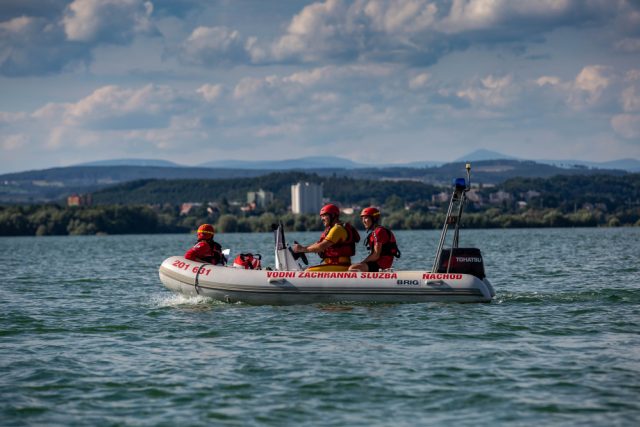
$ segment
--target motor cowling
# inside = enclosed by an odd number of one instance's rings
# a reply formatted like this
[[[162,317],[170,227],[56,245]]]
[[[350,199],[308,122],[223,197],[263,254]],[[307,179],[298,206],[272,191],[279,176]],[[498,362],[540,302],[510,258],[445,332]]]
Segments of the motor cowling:
[[[483,259],[480,250],[477,248],[455,248],[452,255],[450,249],[443,249],[440,258],[440,265],[438,269],[438,273],[444,273],[448,271],[450,273],[455,273],[470,274],[475,276],[482,280],[486,277],[484,268]]]

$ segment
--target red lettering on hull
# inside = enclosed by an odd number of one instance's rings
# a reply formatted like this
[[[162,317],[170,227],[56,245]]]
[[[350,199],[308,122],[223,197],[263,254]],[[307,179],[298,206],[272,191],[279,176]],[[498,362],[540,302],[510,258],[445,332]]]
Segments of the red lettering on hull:
[[[357,272],[325,272],[317,271],[319,272],[309,271],[303,271],[298,274],[298,278],[328,279],[353,279],[357,278]]]
[[[397,279],[397,273],[385,272],[365,272],[361,273],[360,278],[365,279]]]
[[[295,278],[295,272],[291,271],[267,271],[267,278]]]
[[[442,273],[424,273],[422,277],[423,280],[458,280],[462,279],[463,275],[462,274]]]

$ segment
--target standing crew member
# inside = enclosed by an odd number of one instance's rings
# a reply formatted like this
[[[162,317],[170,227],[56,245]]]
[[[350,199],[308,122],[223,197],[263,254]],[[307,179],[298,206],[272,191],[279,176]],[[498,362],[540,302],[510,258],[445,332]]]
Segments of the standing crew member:
[[[380,211],[374,207],[363,208],[360,216],[368,234],[364,243],[370,253],[362,262],[353,265],[348,269],[353,271],[374,272],[386,269],[391,268],[394,258],[399,258],[400,254],[394,234],[387,228],[380,225]]]
[[[209,224],[201,224],[197,231],[197,243],[183,255],[185,258],[193,261],[204,262],[216,265],[218,264],[222,265],[226,264],[226,258],[222,252],[221,245],[213,240],[215,233],[214,227]]]
[[[350,223],[341,223],[339,220],[340,210],[335,204],[327,204],[320,211],[320,216],[325,229],[318,241],[308,246],[304,246],[297,243],[293,246],[293,252],[304,253],[313,252],[318,254],[324,260],[320,265],[312,266],[307,268],[308,271],[346,271],[351,264],[351,256],[355,255],[355,244],[361,239],[356,229]]]

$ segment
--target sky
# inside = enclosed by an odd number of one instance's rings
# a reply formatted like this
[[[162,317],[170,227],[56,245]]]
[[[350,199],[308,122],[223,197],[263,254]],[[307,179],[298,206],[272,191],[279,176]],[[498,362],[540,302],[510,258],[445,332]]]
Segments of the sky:
[[[480,148],[526,159],[604,161],[640,157],[640,0],[335,0],[1,0],[0,5],[0,173],[56,167],[101,160],[128,158],[163,159],[189,166],[215,160],[270,160],[317,156],[339,156],[363,163],[388,164],[421,161],[451,161]]]

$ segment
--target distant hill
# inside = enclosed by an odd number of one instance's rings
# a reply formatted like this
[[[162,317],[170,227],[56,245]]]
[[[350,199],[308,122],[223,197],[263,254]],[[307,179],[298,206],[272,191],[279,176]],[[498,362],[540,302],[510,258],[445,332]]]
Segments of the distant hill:
[[[73,166],[0,175],[0,203],[40,203],[60,200],[73,193],[82,193],[93,192],[106,187],[137,180],[162,179],[197,179],[201,180],[250,178],[266,175],[274,170],[230,168],[131,166]],[[402,167],[318,168],[307,167],[303,171],[321,176],[336,176],[379,181],[416,181],[434,185],[450,185],[452,178],[465,176],[464,162],[455,162],[432,167],[418,167],[414,168]],[[529,161],[507,160],[499,160],[477,161],[472,163],[472,179],[473,183],[497,184],[514,177],[533,178],[542,178],[558,175],[587,175],[600,174],[625,175],[625,171],[588,168],[584,166],[574,167],[561,167]],[[375,187],[370,190],[375,193]]]
[[[185,202],[200,202],[210,200],[245,201],[247,192],[260,188],[274,193],[276,199],[284,203],[283,209],[290,203],[291,191],[291,184],[300,181],[322,183],[325,196],[335,202],[346,203],[350,201],[380,205],[390,196],[401,194],[406,201],[430,200],[431,195],[439,191],[436,187],[421,182],[409,181],[394,182],[390,181],[357,180],[342,176],[320,176],[299,171],[288,171],[284,172],[273,172],[263,176],[250,178],[206,180],[140,180],[109,187],[93,193],[94,204],[160,204],[169,203],[175,205]]]
[[[317,156],[313,157],[307,157],[294,159],[276,160],[249,161],[235,160],[224,160],[212,161],[200,164],[199,167],[220,168],[226,168],[270,170],[297,170],[334,168],[343,169],[350,169],[367,167],[371,167],[376,165],[368,165],[354,162],[348,159],[332,156]]]
[[[298,170],[341,169],[351,170],[360,169],[416,168],[425,168],[438,167],[448,163],[435,160],[423,160],[404,163],[383,163],[367,164],[336,156],[312,156],[293,159],[252,161],[231,159],[206,162],[196,166],[196,168],[231,169],[273,171]],[[629,158],[603,162],[591,162],[576,160],[535,160],[536,163],[551,165],[570,169],[583,166],[601,169],[618,169],[630,172],[640,172],[640,160]],[[181,165],[167,160],[124,158],[98,161],[79,164],[73,166],[118,166],[179,167],[189,168],[193,166]],[[472,162],[496,160],[509,160],[528,161],[498,152],[484,149],[479,149],[458,158],[452,163],[463,162]]]
[[[479,149],[458,158],[453,162],[470,162],[492,160],[500,160],[504,159],[513,160],[519,160],[512,156],[505,155],[501,153],[494,151],[483,149]]]
[[[70,166],[0,175],[0,203],[36,203],[57,201],[73,193],[87,193],[116,184],[137,180],[148,179],[212,179],[237,178],[263,175],[269,172],[259,170],[249,171],[245,170],[186,167],[126,166]]]
[[[628,158],[629,159],[621,159],[613,161],[599,162],[593,162],[574,160],[540,160],[539,162],[560,167],[568,167],[583,166],[592,168],[624,170],[630,172],[640,172],[640,160]]]
[[[75,165],[73,166],[144,166],[167,167],[183,167],[183,166],[171,161],[155,159],[129,159],[125,158],[123,159],[117,159],[105,160],[83,163]]]

